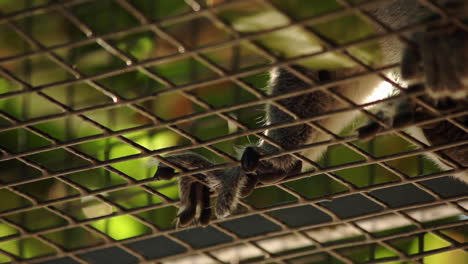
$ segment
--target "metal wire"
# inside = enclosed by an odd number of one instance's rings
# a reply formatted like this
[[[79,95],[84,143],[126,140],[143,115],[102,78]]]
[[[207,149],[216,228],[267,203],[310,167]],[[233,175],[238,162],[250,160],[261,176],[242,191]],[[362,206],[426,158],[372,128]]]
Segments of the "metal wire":
[[[13,161],[19,169],[14,180],[0,179],[2,197],[10,197],[15,202],[1,201],[0,228],[6,227],[15,230],[0,237],[0,253],[7,262],[22,263],[99,263],[111,259],[117,263],[167,263],[219,263],[239,262],[244,263],[379,263],[397,261],[421,263],[431,256],[451,251],[467,255],[466,229],[467,189],[463,184],[447,180],[447,176],[467,170],[447,157],[438,157],[452,166],[453,170],[410,175],[392,162],[404,160],[456,146],[468,144],[467,140],[452,141],[442,145],[428,146],[399,129],[387,127],[377,135],[395,135],[418,148],[377,156],[359,146],[356,135],[337,135],[319,126],[315,121],[348,111],[358,111],[375,121],[382,122],[367,109],[371,106],[407,98],[433,112],[434,118],[413,124],[422,125],[446,121],[468,132],[459,119],[467,115],[467,110],[446,114],[418,99],[422,92],[410,93],[386,76],[384,72],[397,68],[400,64],[370,66],[350,53],[349,49],[391,37],[410,43],[407,36],[437,21],[423,22],[395,30],[366,12],[367,8],[381,4],[387,0],[361,1],[337,0],[340,8],[304,18],[294,18],[273,0],[200,1],[192,0],[183,1],[187,11],[153,20],[137,3],[126,0],[107,1],[136,21],[133,26],[115,29],[110,20],[105,33],[91,27],[76,9],[83,5],[91,5],[99,1],[83,0],[49,1],[41,5],[26,4],[14,11],[1,12],[0,25],[12,32],[29,47],[18,53],[0,56],[0,76],[12,86],[22,87],[0,93],[0,133],[6,135],[17,134],[18,149],[9,149],[7,142],[0,140],[0,165],[7,169]],[[226,219],[216,219],[205,229],[198,227],[175,228],[173,223],[165,227],[145,216],[161,212],[174,212],[179,200],[163,190],[174,185],[174,181],[156,186],[151,174],[156,166],[149,166],[145,177],[136,177],[119,169],[119,164],[152,157],[159,162],[167,163],[163,156],[187,150],[204,149],[226,162],[193,171],[181,168],[180,177],[241,165],[236,159],[215,145],[253,136],[274,144],[262,131],[304,123],[330,136],[329,140],[286,150],[275,144],[281,152],[261,157],[265,159],[290,154],[312,165],[316,170],[298,174],[272,186],[261,186],[258,191],[274,189],[279,201],[265,206],[252,197],[241,201],[241,209]],[[291,65],[302,60],[338,52],[364,70],[322,85],[295,70]],[[297,27],[319,39],[323,50],[284,59],[259,43],[260,37]],[[223,18],[220,13],[246,4],[261,5],[287,18],[289,22],[250,33],[240,32]],[[330,42],[310,27],[346,15],[356,15],[380,29],[377,33],[340,45]],[[360,105],[328,88],[357,81],[368,76],[378,76],[402,92],[397,95]],[[278,100],[318,91],[324,91],[345,104],[345,108],[302,119],[279,104]],[[312,85],[310,89],[269,96],[247,80],[251,76],[264,73],[274,67],[283,67]],[[41,15],[58,14],[85,37],[47,46],[32,33],[32,23],[22,23]],[[139,59],[116,44],[115,40],[138,33],[150,33],[178,51],[167,55]],[[94,44],[120,66],[88,74],[62,56],[61,50],[81,48]],[[135,72],[167,88],[127,98],[105,84],[104,80]],[[260,107],[265,104],[272,104],[292,116],[295,121],[258,127],[249,126],[232,113]],[[191,80],[180,84],[154,69],[181,60],[191,60],[209,70],[214,77],[206,80]],[[299,152],[319,146],[341,146],[362,158],[344,163],[323,166],[302,156]],[[227,82],[251,96],[252,100],[238,100],[232,105],[216,106],[194,91]],[[165,119],[146,106],[167,95],[182,98],[200,110]],[[211,116],[235,127],[234,132],[202,140],[186,127],[188,123],[196,123]],[[130,134],[140,132],[150,134],[157,129],[169,131],[190,143],[163,148],[149,148]],[[31,77],[31,60],[39,57],[53,63],[70,78],[35,84]],[[368,184],[361,186],[340,174],[344,170],[376,166],[394,175],[393,180],[376,183],[373,172]],[[294,187],[297,182],[306,179],[313,181],[324,176],[328,181],[325,190],[332,183],[342,186],[342,191],[330,191],[312,197]],[[114,234],[103,227],[120,217],[138,223],[143,231],[135,235]],[[200,30],[196,20],[207,21],[229,37],[198,46]],[[106,99],[80,108],[73,102],[81,91],[79,85],[91,87]],[[240,69],[240,47],[247,44],[256,55],[265,59],[268,63]],[[81,173],[91,173],[101,169],[105,178],[101,188],[92,188],[73,177]],[[429,0],[419,0],[421,4],[462,30],[468,30],[464,23],[447,15],[444,9]],[[234,59],[230,70],[209,59],[207,53],[232,49]],[[39,213],[45,217],[60,218],[56,224],[39,228],[31,228],[26,219]],[[135,113],[135,119],[145,120],[119,129],[114,129],[120,117],[117,112],[121,109]],[[23,117],[10,113],[1,103],[21,98]],[[91,155],[83,145],[104,140],[105,156]],[[172,25],[187,28],[190,23],[193,39],[189,43],[172,32]],[[406,197],[406,202],[387,200],[381,196],[386,191],[404,192],[415,197]],[[65,120],[66,138],[62,139],[59,132],[45,130],[45,124]],[[36,103],[32,98],[39,100],[55,111],[36,116],[30,108]],[[37,157],[48,153],[64,153],[59,166]],[[99,132],[81,137],[71,118]],[[314,216],[300,225],[286,216],[294,212]],[[67,86],[65,101],[55,97],[48,91]],[[459,188],[457,194],[447,195],[433,183]],[[428,247],[425,243],[427,235],[438,238],[444,246]],[[138,195],[149,198],[141,207],[126,203]],[[44,143],[32,148],[26,146],[25,137],[34,137]],[[346,215],[338,206],[349,206],[350,201],[358,213]],[[400,241],[412,241],[418,248],[407,253]],[[133,150],[117,156],[111,152],[115,145]],[[84,244],[70,246],[64,239],[76,240],[86,237]],[[372,229],[362,227],[374,223],[387,223],[384,228]],[[356,259],[353,253],[369,250],[368,257]],[[98,111],[106,112],[107,123],[96,117]],[[8,65],[23,65],[24,72],[20,73]],[[460,242],[453,230],[466,235]],[[259,222],[258,230],[250,230],[249,226]],[[152,8],[159,2],[145,1]],[[291,238],[289,245],[276,245]],[[118,184],[112,181],[113,174],[120,179]],[[187,75],[197,76],[195,67]],[[50,193],[37,193],[42,188]],[[390,253],[382,257],[383,249]],[[71,52],[71,57],[82,56]],[[322,221],[312,218],[322,216]]]

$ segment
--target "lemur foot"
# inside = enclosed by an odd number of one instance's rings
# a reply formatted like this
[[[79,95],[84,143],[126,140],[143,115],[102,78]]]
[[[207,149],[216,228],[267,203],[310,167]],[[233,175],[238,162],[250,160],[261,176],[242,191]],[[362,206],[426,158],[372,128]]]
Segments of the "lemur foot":
[[[416,44],[406,47],[403,53],[401,69],[401,74],[403,79],[409,81],[425,81],[426,90],[429,96],[436,99],[443,98],[461,99],[468,97],[468,32],[453,28],[446,28],[431,28],[426,32],[420,33],[416,33],[413,38]]]
[[[281,169],[274,166],[273,164],[275,159],[281,159],[281,157],[276,158],[269,160],[264,160],[260,161],[261,150],[256,147],[247,147],[244,151],[241,158],[242,169],[246,172],[250,173],[247,175],[256,175],[258,181],[264,184],[269,184],[278,182],[282,180],[287,177],[300,173],[302,169],[302,162],[298,160],[293,161],[289,167]]]
[[[185,226],[190,224],[194,221],[203,226],[208,225],[211,219],[212,211],[210,203],[210,195],[215,192],[217,195],[215,212],[218,217],[223,217],[229,214],[236,206],[240,197],[245,197],[252,193],[258,182],[258,178],[256,174],[246,174],[240,167],[228,168],[228,169],[209,171],[179,178],[180,206],[178,216],[178,226]],[[186,153],[164,158],[171,164],[190,170],[213,167],[214,164],[202,156],[194,153]],[[154,176],[156,180],[169,180],[177,176],[174,169],[165,164],[160,164]]]

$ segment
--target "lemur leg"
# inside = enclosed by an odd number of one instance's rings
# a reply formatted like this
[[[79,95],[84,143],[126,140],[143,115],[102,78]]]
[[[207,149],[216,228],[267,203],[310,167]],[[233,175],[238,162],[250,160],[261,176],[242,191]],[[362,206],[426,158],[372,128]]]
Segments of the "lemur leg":
[[[242,169],[238,167],[233,167],[225,170],[223,179],[222,184],[218,184],[213,186],[214,189],[218,194],[216,202],[216,208],[215,212],[218,217],[224,217],[230,214],[236,207],[239,199],[244,191],[248,191],[248,189],[252,188],[253,183],[247,184],[248,180],[248,175],[246,175]]]
[[[436,99],[448,98],[457,99],[464,99],[468,97],[468,32],[457,28],[453,25],[442,27],[430,27],[424,32],[419,32],[413,35],[414,45],[408,46],[404,49],[402,59],[401,74],[403,79],[409,81],[417,81],[424,80],[426,89],[429,96]],[[449,13],[456,15],[462,18],[468,18],[468,3],[464,0],[449,7]]]
[[[266,160],[259,160],[259,156],[273,153],[278,151],[275,147],[265,141],[256,146],[245,147],[241,160],[242,168],[247,172],[252,172],[257,174],[259,181],[263,183],[271,183],[279,181],[290,175],[299,173],[302,168],[302,162],[289,155],[285,155]],[[328,95],[321,91],[316,91],[307,94],[286,99],[280,100],[279,103],[300,117],[304,118],[319,114],[327,111],[331,104],[332,100]],[[303,124],[266,131],[266,135],[283,148],[288,149],[299,147],[309,142],[314,140],[314,134],[319,133],[307,124]],[[271,73],[270,88],[270,94],[274,96],[297,90],[302,90],[310,88],[310,85],[288,71],[283,69],[277,69]],[[267,124],[272,124],[291,121],[294,121],[293,117],[274,106],[268,105],[266,111]],[[300,66],[294,66],[295,69],[316,79],[321,76],[317,71],[313,71]]]
[[[182,177],[179,181],[181,208],[179,216],[179,221],[181,225],[186,225],[196,218],[196,207],[200,208],[199,222],[203,225],[208,224],[211,217],[210,197],[210,193],[214,191],[217,195],[216,204],[216,215],[220,217],[224,217],[234,210],[238,202],[239,197],[247,195],[251,193],[258,181],[256,175],[251,174],[247,175],[238,167],[228,168],[229,169],[211,171],[193,175],[198,181],[195,180],[190,177]],[[209,167],[215,165],[202,156],[194,153],[186,153],[165,158],[167,161],[190,170]],[[155,178],[168,180],[176,176],[174,169],[162,163],[155,174]]]

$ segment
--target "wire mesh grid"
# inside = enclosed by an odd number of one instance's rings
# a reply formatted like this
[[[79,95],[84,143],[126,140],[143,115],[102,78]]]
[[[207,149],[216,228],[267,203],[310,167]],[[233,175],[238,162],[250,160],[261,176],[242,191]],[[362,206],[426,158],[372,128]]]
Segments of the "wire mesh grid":
[[[260,139],[269,141],[262,131],[304,123],[317,128],[315,121],[344,112],[359,111],[369,118],[376,119],[367,107],[408,97],[438,114],[420,123],[449,122],[466,131],[459,119],[466,114],[466,109],[445,115],[417,98],[418,94],[402,93],[359,105],[337,93],[332,96],[347,104],[345,108],[307,118],[300,118],[278,104],[278,100],[358,81],[367,76],[376,75],[391,86],[402,89],[385,74],[399,66],[399,62],[388,65],[374,65],[352,50],[365,51],[382,38],[397,38],[402,41],[434,20],[393,29],[366,11],[389,0],[355,1],[206,0],[166,1],[91,0],[43,1],[0,1],[0,138],[0,198],[0,263],[373,263],[462,263],[468,260],[466,218],[468,188],[448,176],[467,170],[446,157],[439,157],[453,166],[452,170],[441,170],[422,156],[426,153],[466,144],[466,139],[428,147],[400,129],[386,128],[371,142],[361,142],[352,130],[337,135],[322,129],[331,139],[291,150],[284,150],[269,157],[291,154],[311,163],[315,169],[288,178],[280,183],[258,187],[253,194],[241,201],[238,209],[226,219],[213,219],[208,227],[190,226],[176,229],[175,220],[178,201],[177,180],[155,181],[153,177],[159,162],[166,163],[165,156],[184,151],[196,151],[215,161],[215,166],[193,170],[181,169],[179,177],[240,165],[234,153],[235,146]],[[325,58],[339,64],[352,63],[361,70],[349,76],[319,85],[290,66],[311,58]],[[263,90],[271,67],[282,67],[312,85],[310,89],[270,97]],[[293,116],[295,121],[265,126],[258,123],[265,104],[273,104]],[[329,40],[322,29],[329,26],[345,28],[343,22],[353,26],[350,39]],[[329,146],[327,154],[318,162],[308,160],[297,153],[318,146]],[[429,0],[419,0],[420,5],[442,18],[447,18],[445,10]],[[447,19],[463,31],[468,27],[455,19]],[[312,49],[310,39],[317,40],[322,49]]]

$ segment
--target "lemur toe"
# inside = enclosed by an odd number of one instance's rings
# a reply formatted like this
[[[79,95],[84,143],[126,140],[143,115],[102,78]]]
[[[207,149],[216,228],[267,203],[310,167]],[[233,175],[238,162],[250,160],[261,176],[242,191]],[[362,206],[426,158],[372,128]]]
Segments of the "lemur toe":
[[[258,182],[258,178],[256,174],[247,174],[247,179],[246,183],[242,189],[240,193],[240,197],[246,197],[250,195],[254,190]]]
[[[179,214],[177,215],[178,221],[178,225],[183,227],[191,223],[195,218],[198,204],[202,203],[202,199],[204,190],[204,185],[197,182],[191,182],[189,190],[188,188],[188,193],[182,193],[183,197],[181,197],[181,207]]]
[[[403,79],[409,81],[418,81],[424,77],[425,81],[425,87],[429,95],[434,98],[448,98],[459,99],[468,97],[468,71],[466,66],[466,62],[468,58],[468,33],[462,30],[453,29],[449,27],[445,28],[436,27],[430,28],[425,32],[421,32],[414,36],[417,46],[410,46],[404,49],[401,68],[401,74]]]
[[[209,188],[205,186],[203,186],[200,199],[200,204],[201,210],[199,219],[199,223],[203,226],[204,226],[208,225],[211,219],[212,212],[210,204],[210,193],[211,193]]]
[[[173,178],[174,178],[175,172],[175,171],[173,168],[160,165],[157,170],[153,177],[157,180],[169,180]]]
[[[242,169],[246,172],[251,172],[255,171],[259,164],[259,162],[260,154],[252,147],[246,147],[242,155],[241,160]]]
[[[259,181],[263,184],[270,184],[278,182],[285,178],[287,175],[288,174],[284,171],[278,171],[276,172],[266,173],[258,175]]]

